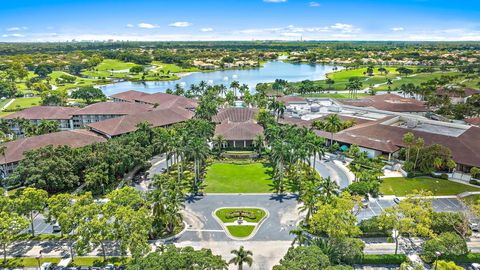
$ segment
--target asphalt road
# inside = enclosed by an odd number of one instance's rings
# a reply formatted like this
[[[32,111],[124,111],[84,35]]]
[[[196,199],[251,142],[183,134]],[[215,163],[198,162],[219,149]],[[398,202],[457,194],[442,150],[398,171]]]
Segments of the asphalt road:
[[[231,194],[219,195],[208,194],[207,196],[192,198],[187,201],[184,215],[186,221],[189,226],[186,232],[175,242],[190,241],[230,241],[220,225],[213,217],[213,212],[220,207],[260,207],[266,209],[270,214],[261,225],[255,236],[247,241],[290,241],[294,238],[288,232],[295,228],[297,223],[300,219],[297,208],[298,207],[296,196],[290,195],[281,196],[264,194],[264,195]]]
[[[349,179],[345,172],[337,165],[330,159],[326,159],[319,160],[317,159],[315,164],[315,168],[318,173],[323,177],[329,177],[337,183],[341,189],[346,188],[350,183]],[[312,161],[313,163],[313,158]]]

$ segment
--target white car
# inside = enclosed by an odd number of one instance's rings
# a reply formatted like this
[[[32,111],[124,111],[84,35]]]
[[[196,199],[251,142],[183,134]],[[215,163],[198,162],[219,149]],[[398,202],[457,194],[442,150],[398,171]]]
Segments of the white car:
[[[470,269],[475,270],[480,270],[480,264],[478,263],[473,263],[472,262],[471,267]]]

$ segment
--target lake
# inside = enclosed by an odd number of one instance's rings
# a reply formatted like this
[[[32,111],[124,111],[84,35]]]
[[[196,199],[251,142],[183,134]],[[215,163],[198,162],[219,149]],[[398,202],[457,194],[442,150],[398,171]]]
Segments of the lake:
[[[178,80],[172,81],[160,81],[138,82],[132,82],[128,81],[99,86],[107,96],[129,90],[135,90],[149,93],[164,92],[169,88],[174,90],[175,84],[180,84],[187,90],[191,84],[197,84],[202,80],[212,85],[217,84],[223,84],[228,87],[232,81],[236,80],[243,84],[247,84],[253,91],[257,83],[272,82],[276,79],[283,79],[291,82],[295,82],[305,80],[318,80],[325,79],[326,74],[333,71],[334,66],[318,64],[309,64],[289,63],[281,61],[266,62],[263,67],[255,69],[233,70],[229,70],[209,72],[196,72],[185,76]],[[339,71],[342,68],[338,67]]]

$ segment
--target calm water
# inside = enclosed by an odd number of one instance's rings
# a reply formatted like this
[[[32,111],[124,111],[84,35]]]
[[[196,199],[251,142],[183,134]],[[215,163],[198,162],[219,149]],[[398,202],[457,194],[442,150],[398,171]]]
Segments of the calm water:
[[[165,92],[168,88],[173,89],[177,83],[188,89],[191,84],[198,84],[201,80],[205,81],[209,84],[223,84],[228,87],[232,81],[236,80],[243,84],[248,84],[252,90],[258,83],[265,82],[272,82],[276,79],[283,79],[292,82],[306,80],[318,80],[325,79],[325,74],[333,71],[334,66],[323,65],[319,64],[301,64],[287,63],[280,61],[273,61],[265,64],[263,68],[244,70],[230,70],[210,72],[196,72],[175,81],[127,82],[121,82],[107,85],[99,86],[107,96],[128,90],[136,90],[149,93],[160,92]]]

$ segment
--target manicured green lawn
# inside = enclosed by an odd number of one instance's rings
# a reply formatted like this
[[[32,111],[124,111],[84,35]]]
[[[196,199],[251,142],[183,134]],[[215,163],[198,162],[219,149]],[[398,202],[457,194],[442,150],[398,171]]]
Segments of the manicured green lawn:
[[[32,257],[25,257],[8,259],[6,264],[2,264],[3,262],[3,256],[0,262],[0,268],[6,267],[5,268],[27,267],[38,267],[38,262],[36,258]],[[53,257],[51,258],[44,258],[40,259],[40,266],[44,263],[49,262],[54,264],[58,264],[60,262],[61,258],[57,257]]]
[[[127,257],[107,257],[107,261],[103,261],[103,257],[75,257],[72,262],[71,265],[76,266],[104,266],[108,264],[120,265],[128,263],[130,259]]]
[[[267,214],[262,209],[256,208],[222,208],[224,209],[220,209],[215,212],[216,216],[223,222],[226,223],[230,222],[234,222],[238,218],[231,218],[227,217],[227,214],[233,211],[239,210],[251,212],[256,215],[254,219],[245,217],[243,219],[249,222],[258,222]]]
[[[310,94],[304,95],[304,97],[308,97],[325,98],[345,99],[350,99],[351,97],[352,96],[348,93],[316,93],[314,94]],[[368,94],[360,93],[358,93],[357,96],[359,98],[369,96]]]
[[[205,181],[205,192],[210,193],[269,193],[272,189],[270,185],[272,184],[272,168],[265,164],[261,163],[247,163],[243,164],[239,162],[238,164],[230,163],[213,163],[207,170]]]
[[[28,98],[17,98],[6,108],[11,109],[22,109],[40,105],[41,101],[41,98],[39,97],[30,97]]]
[[[227,228],[230,234],[235,237],[241,238],[248,237],[253,231],[255,227],[256,226],[248,225],[233,225],[231,226],[227,226]]]
[[[122,70],[127,69],[129,69],[137,64],[135,64],[130,62],[125,62],[118,60],[110,59],[106,59],[101,62],[96,68],[99,71]]]
[[[383,181],[380,186],[380,192],[386,195],[390,195],[403,196],[413,193],[414,190],[420,190],[431,191],[434,195],[438,196],[445,195],[455,195],[463,192],[470,191],[480,191],[480,189],[470,186],[442,179],[429,178],[425,177],[415,178],[408,179],[410,178],[397,177],[399,178],[382,178]]]

